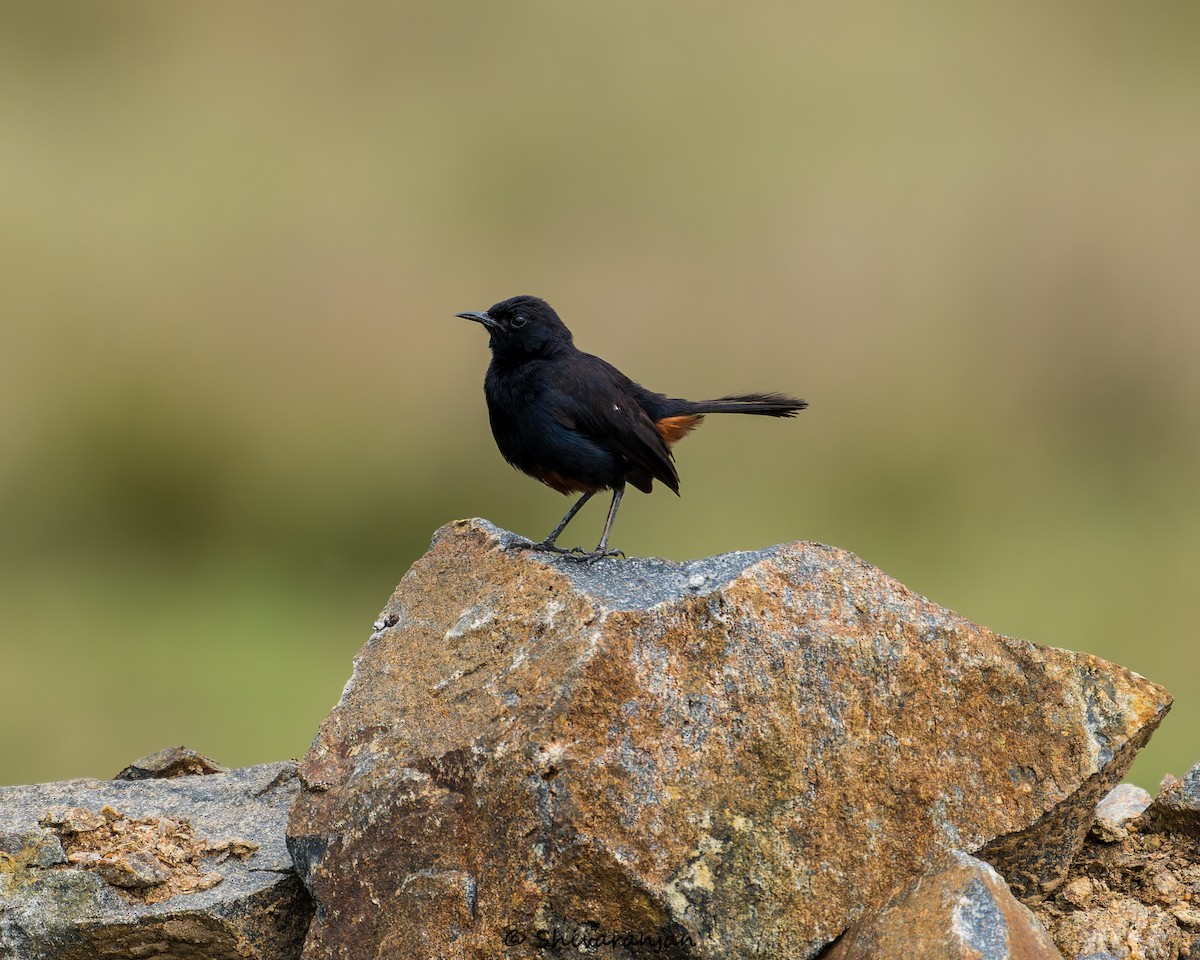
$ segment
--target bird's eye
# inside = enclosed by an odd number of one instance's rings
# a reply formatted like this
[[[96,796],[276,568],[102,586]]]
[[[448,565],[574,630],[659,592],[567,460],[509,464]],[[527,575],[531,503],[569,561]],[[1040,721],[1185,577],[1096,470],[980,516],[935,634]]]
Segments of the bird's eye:
[[[512,320],[510,325],[514,328],[520,328],[526,325],[528,321],[524,315],[517,315]]]

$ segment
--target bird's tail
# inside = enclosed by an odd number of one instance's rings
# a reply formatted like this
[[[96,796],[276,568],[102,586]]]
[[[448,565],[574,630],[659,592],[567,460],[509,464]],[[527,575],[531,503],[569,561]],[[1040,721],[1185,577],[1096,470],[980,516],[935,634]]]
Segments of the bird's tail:
[[[686,410],[678,410],[679,414],[733,413],[782,417],[791,417],[808,406],[805,400],[776,393],[747,394],[733,395],[705,401],[670,401],[686,406]]]

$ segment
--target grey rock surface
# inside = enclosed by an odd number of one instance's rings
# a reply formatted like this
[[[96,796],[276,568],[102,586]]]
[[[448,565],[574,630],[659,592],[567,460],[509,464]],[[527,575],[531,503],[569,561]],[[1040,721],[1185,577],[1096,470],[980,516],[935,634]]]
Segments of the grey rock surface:
[[[1131,821],[1142,815],[1152,801],[1151,795],[1144,789],[1130,783],[1122,783],[1109,792],[1097,806],[1093,833],[1099,838],[1108,842],[1120,842],[1128,836],[1128,826]]]
[[[100,958],[149,957],[185,960],[290,960],[298,955],[313,907],[293,868],[283,836],[287,813],[299,786],[293,762],[281,762],[207,775],[164,779],[103,781],[86,779],[0,789],[0,957],[15,960],[96,960]]]

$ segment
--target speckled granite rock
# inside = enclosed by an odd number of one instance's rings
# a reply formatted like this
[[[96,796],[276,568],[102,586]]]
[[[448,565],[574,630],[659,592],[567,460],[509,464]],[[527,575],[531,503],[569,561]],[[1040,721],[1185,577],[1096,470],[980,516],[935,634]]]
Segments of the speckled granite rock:
[[[1013,897],[1003,879],[986,863],[957,851],[948,858],[947,864],[920,877],[852,925],[822,960],[1037,960],[1062,960],[1062,956],[1034,915]]]
[[[297,957],[313,907],[293,868],[283,837],[287,811],[299,787],[294,764],[288,761],[208,775],[157,779],[104,781],[85,779],[0,789],[0,956],[9,960],[96,960],[100,958],[162,957],[177,960],[277,960]]]
[[[1181,952],[1186,942],[1186,935],[1173,917],[1164,910],[1132,898],[1116,898],[1102,909],[1081,910],[1059,920],[1053,927],[1054,937],[1071,958],[1111,957],[1115,960],[1171,960],[1188,955]]]
[[[1169,775],[1160,784],[1160,790],[1144,813],[1145,818],[1154,828],[1167,831],[1191,833],[1200,836],[1200,762],[1190,768],[1181,780]]]
[[[481,520],[446,526],[399,585],[300,769],[305,788],[292,812],[288,844],[319,905],[303,954],[307,958],[527,957],[558,934],[658,939],[660,956],[809,958],[941,850],[980,851],[1027,889],[1055,884],[1091,822],[1095,804],[1120,777],[1170,705],[1166,691],[1129,671],[1092,657],[998,636],[922,598],[847,552],[809,542],[679,564],[656,560],[608,560],[589,565],[512,548],[513,538]]]

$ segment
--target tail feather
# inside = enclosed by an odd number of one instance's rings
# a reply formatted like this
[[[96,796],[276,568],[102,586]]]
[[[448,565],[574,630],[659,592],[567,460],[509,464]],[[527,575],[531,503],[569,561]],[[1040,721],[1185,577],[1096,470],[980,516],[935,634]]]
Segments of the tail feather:
[[[777,417],[791,417],[808,406],[805,400],[776,393],[757,393],[732,395],[706,401],[686,401],[688,413],[697,414],[720,413],[733,413],[772,416]]]

